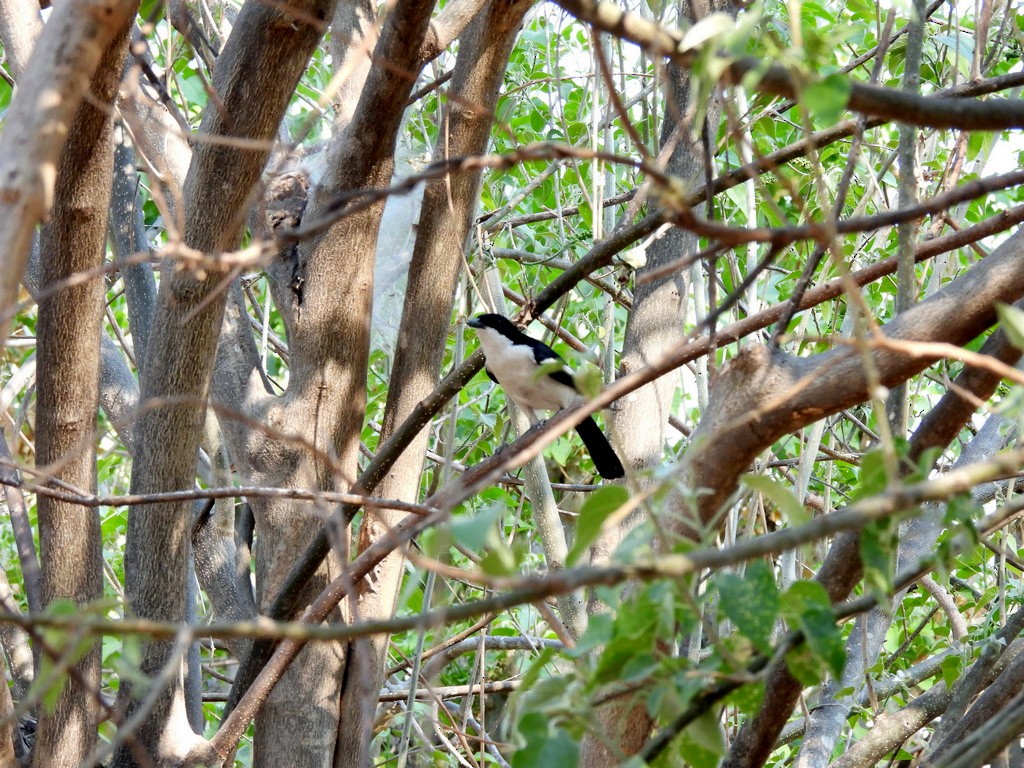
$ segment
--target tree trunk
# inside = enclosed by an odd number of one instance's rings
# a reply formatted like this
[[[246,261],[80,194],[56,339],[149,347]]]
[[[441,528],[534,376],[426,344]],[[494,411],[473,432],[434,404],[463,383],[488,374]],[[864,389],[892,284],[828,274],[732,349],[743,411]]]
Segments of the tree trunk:
[[[628,317],[620,364],[623,375],[639,370],[685,339],[689,274],[682,269],[672,276],[638,285]],[[678,371],[673,371],[619,400],[611,426],[615,444],[621,448],[634,485],[646,492],[656,481],[645,474],[662,464],[666,433],[675,395],[681,383]],[[669,97],[660,142],[663,153],[668,153],[666,171],[681,180],[688,190],[703,187],[705,158],[700,141],[701,126],[685,124],[684,116],[691,113],[697,99],[690,72],[670,63],[666,68]],[[581,746],[581,764],[595,767],[619,765],[621,755],[632,756],[642,748],[654,726],[641,695],[624,702],[614,702],[597,710],[600,735],[586,735]],[[652,242],[646,251],[647,263],[638,276],[699,250],[699,238],[692,233],[673,226]],[[591,557],[598,563],[607,559],[630,530],[641,521],[636,513],[618,527],[607,532],[595,546]],[[721,112],[720,101],[711,101],[706,118],[707,130],[715,136]],[[600,604],[592,600],[591,611],[604,610]]]
[[[183,270],[170,257],[165,261],[147,355],[142,388],[143,411],[137,424],[131,489],[137,493],[189,489],[194,483],[197,453],[205,420],[204,408],[225,301],[224,281],[227,272],[210,263],[198,272]],[[215,67],[213,85],[218,97],[203,116],[202,134],[236,136],[270,145],[290,97],[322,32],[320,21],[331,16],[331,0],[310,0],[291,4],[297,13],[258,3],[247,3]],[[184,618],[190,542],[191,505],[186,501],[130,509],[125,556],[126,591],[132,611],[141,617],[178,622]],[[239,242],[251,193],[268,157],[268,149],[241,148],[229,143],[198,143],[185,184],[184,242],[195,250],[214,253],[233,248]],[[185,714],[180,670],[157,700],[136,737],[159,764],[181,759],[200,742],[189,728]],[[141,670],[148,676],[158,676],[167,664],[177,664],[170,642],[144,643]],[[131,714],[138,705],[131,684],[122,687],[119,695]],[[122,747],[114,758],[117,766],[135,764],[130,749]],[[162,401],[160,407],[145,406],[155,399]]]
[[[382,443],[436,386],[450,328],[451,313],[466,240],[478,200],[480,172],[460,173],[430,182],[426,185],[409,277],[381,437]],[[456,64],[445,125],[434,159],[480,154],[486,151],[496,104],[510,50],[528,4],[522,0],[494,0],[465,31]],[[338,746],[335,755],[335,768],[360,768],[368,764],[374,712],[382,683],[389,637],[381,635],[350,645]],[[350,614],[360,621],[393,615],[405,561],[397,551],[380,563],[368,579],[361,582]],[[429,432],[424,428],[408,446],[374,493],[387,498],[417,500]],[[404,517],[404,513],[384,510],[368,510],[360,530],[358,549],[361,553]]]
[[[247,445],[235,445],[233,455],[244,455],[255,475],[282,487],[295,486],[327,490],[350,489],[356,476],[360,434],[363,425],[376,237],[383,205],[382,201],[341,219],[325,233],[300,244],[287,258],[292,258],[288,285],[274,289],[288,332],[291,357],[289,391],[280,403],[267,404],[264,416],[274,430],[269,441],[249,437]],[[340,194],[356,189],[386,186],[390,181],[397,132],[417,69],[416,55],[433,6],[428,2],[399,2],[390,12],[375,51],[374,62],[349,125],[328,150],[328,171],[305,211],[304,222],[316,221]],[[344,650],[334,644],[309,644],[291,665],[256,716],[256,766],[330,766],[337,742],[341,684],[344,677]],[[287,573],[322,526],[323,511],[311,504],[251,499],[257,523],[256,568],[260,608],[265,611],[277,597]],[[319,569],[316,578],[306,586],[300,603],[309,601],[337,573],[338,559]],[[300,429],[304,445],[275,438]],[[334,542],[344,551],[346,533]]]
[[[114,102],[128,42],[128,26],[123,24],[96,69],[89,91],[98,102],[83,102],[73,124],[58,167],[52,222],[41,230],[42,292],[38,321],[37,467],[62,483],[96,492],[95,437],[105,283],[101,273],[113,167],[112,124],[108,107]],[[45,605],[64,598],[85,607],[103,595],[102,552],[98,511],[42,495],[37,499],[43,594]],[[40,711],[33,766],[79,766],[95,746],[99,713],[97,699],[100,686],[100,643],[95,642],[76,665],[52,712]],[[90,278],[67,286],[66,281],[89,274]],[[64,648],[52,648],[43,653],[64,652]]]

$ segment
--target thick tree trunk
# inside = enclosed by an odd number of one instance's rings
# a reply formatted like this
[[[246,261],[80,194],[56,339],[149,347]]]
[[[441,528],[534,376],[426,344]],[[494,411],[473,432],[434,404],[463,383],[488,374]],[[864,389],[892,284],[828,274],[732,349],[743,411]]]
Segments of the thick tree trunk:
[[[95,437],[105,283],[100,270],[103,262],[113,165],[112,125],[108,106],[113,104],[127,50],[128,26],[123,24],[96,70],[89,91],[98,102],[83,102],[73,124],[58,167],[52,222],[41,230],[42,292],[38,322],[37,467],[64,484],[96,492]],[[37,499],[43,596],[46,605],[63,598],[85,606],[103,594],[102,552],[98,511],[42,495]],[[74,667],[75,674],[63,690],[52,712],[41,711],[33,758],[35,767],[79,766],[95,746],[97,734],[100,679],[100,645],[97,641]],[[67,280],[91,274],[89,279],[66,286]]]
[[[147,355],[147,364],[143,381],[143,405],[158,398],[162,405],[144,410],[137,424],[131,489],[140,493],[192,488],[195,476],[196,458],[205,419],[204,407],[225,303],[224,272],[210,264],[201,274],[182,269],[170,258],[165,261]],[[273,140],[290,97],[323,30],[321,21],[331,16],[332,0],[307,0],[283,8],[248,2],[217,62],[212,83],[218,95],[204,116],[201,132],[208,135],[233,136],[268,144]],[[125,555],[126,591],[132,611],[141,617],[180,622],[185,615],[191,506],[188,502],[131,509]],[[185,184],[185,243],[196,250],[213,253],[235,247],[239,241],[251,192],[264,167],[269,150],[199,142]],[[159,764],[176,761],[200,744],[186,723],[180,672],[172,675],[171,685],[158,698],[137,737]],[[170,642],[145,643],[141,663],[143,673],[156,677],[168,663],[175,664]],[[131,714],[137,705],[131,684],[122,686],[121,697]],[[123,746],[115,757],[114,765],[133,765],[132,752]]]
[[[452,307],[466,240],[478,199],[480,176],[479,170],[432,181],[426,186],[408,282],[381,437],[385,441],[437,384],[449,332]],[[455,68],[443,138],[439,140],[434,159],[480,154],[486,151],[494,112],[509,54],[528,2],[521,0],[494,0],[465,31]],[[335,768],[360,768],[368,764],[374,712],[381,687],[389,637],[381,635],[350,646]],[[376,567],[369,579],[361,582],[350,614],[360,620],[389,617],[393,612],[402,576],[404,557],[396,551]],[[416,500],[429,433],[424,428],[408,446],[374,493],[383,497]],[[366,513],[359,535],[360,554],[403,518],[404,513],[375,509]]]
[[[337,221],[327,232],[301,244],[295,252],[288,292],[278,290],[289,335],[291,380],[283,403],[270,405],[266,413],[270,425],[285,434],[299,430],[315,453],[290,441],[266,441],[260,452],[248,452],[254,471],[282,486],[296,485],[326,490],[348,489],[354,484],[365,403],[375,247],[383,202]],[[416,58],[433,6],[431,2],[399,2],[389,14],[374,53],[374,62],[350,122],[328,151],[328,170],[304,213],[304,222],[314,222],[342,192],[389,185],[400,121],[418,69]],[[330,766],[337,737],[345,659],[342,647],[313,643],[293,662],[256,716],[256,766]],[[264,610],[275,600],[286,575],[322,525],[323,512],[312,505],[252,499],[257,525],[257,576],[260,608]],[[332,566],[322,567],[303,593],[306,602],[336,573],[337,559]]]
[[[668,277],[638,285],[627,322],[620,367],[623,376],[646,366],[685,339],[689,277],[685,270]],[[633,482],[646,492],[656,481],[646,473],[662,464],[668,422],[676,392],[681,384],[678,371],[673,371],[618,400],[612,427],[615,444],[621,448]],[[685,125],[682,117],[690,113],[695,95],[690,72],[670,63],[666,69],[668,77],[668,101],[660,141],[663,152],[668,152],[666,171],[680,179],[687,189],[700,189],[704,180],[704,157],[700,139],[701,126]],[[619,765],[620,755],[633,756],[643,747],[654,725],[641,696],[629,701],[610,703],[596,712],[602,733],[585,737],[581,746],[581,764],[595,767]],[[673,227],[654,240],[647,250],[647,262],[641,275],[699,250],[699,238],[692,233]],[[599,562],[608,558],[632,527],[640,521],[636,513],[625,522],[601,537],[593,551],[593,559]],[[711,101],[707,114],[708,129],[714,136],[721,112],[719,101]],[[604,610],[595,600],[590,610]]]
[[[18,730],[17,720],[13,717],[14,707],[11,692],[6,674],[0,673],[0,716],[3,720],[3,724],[0,728],[0,765],[7,766],[16,766],[16,755],[13,742]]]

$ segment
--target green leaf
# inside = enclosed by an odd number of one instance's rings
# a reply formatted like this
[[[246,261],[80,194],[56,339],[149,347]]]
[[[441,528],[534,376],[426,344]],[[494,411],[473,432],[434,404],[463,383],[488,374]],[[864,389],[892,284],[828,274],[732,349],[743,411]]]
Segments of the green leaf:
[[[814,686],[821,682],[822,674],[822,668],[819,660],[806,643],[787,652],[785,658],[786,665],[791,673],[803,686],[808,687]]]
[[[572,658],[580,658],[588,654],[595,649],[607,644],[612,638],[614,630],[614,620],[612,615],[608,613],[598,613],[591,617],[583,634],[574,647],[565,651],[566,655]]]
[[[533,662],[530,663],[523,675],[520,690],[522,693],[522,697],[532,696],[538,682],[547,670],[547,666],[556,655],[554,650],[546,646],[544,646],[537,655]]]
[[[714,12],[704,17],[690,28],[684,35],[678,49],[681,53],[699,47],[708,41],[732,31],[735,27],[735,20],[727,14],[720,12]]]
[[[599,395],[603,387],[603,375],[600,369],[591,363],[585,363],[574,373],[573,378],[574,383],[579,392],[588,400],[593,399]]]
[[[827,593],[822,585],[813,581],[801,581],[793,584],[782,596],[783,614],[791,625],[799,627],[804,634],[807,647],[820,663],[824,663],[836,678],[841,675],[845,662],[845,651],[841,632],[837,626],[832,607]]]
[[[509,576],[518,574],[518,570],[516,558],[512,550],[502,544],[487,548],[480,562],[480,566],[483,572],[491,576]]]
[[[635,682],[651,677],[658,668],[658,664],[653,654],[645,652],[634,655],[623,665],[621,673],[621,680],[624,682]]]
[[[1004,332],[1012,345],[1019,349],[1024,350],[1024,311],[1011,305],[1003,303],[996,303],[996,311]]]
[[[778,589],[771,567],[763,561],[751,563],[743,577],[730,573],[720,574],[716,579],[722,610],[742,635],[750,639],[756,648],[765,653],[771,653],[772,647],[771,636],[781,605]]]
[[[568,705],[568,695],[572,681],[568,676],[557,676],[535,680],[524,695],[524,711],[535,712],[551,707],[559,708]]]
[[[810,515],[789,487],[765,475],[758,475],[750,474],[743,477],[742,484],[766,497],[776,506],[786,521],[792,525],[798,525],[810,521]]]
[[[763,681],[759,680],[756,682],[741,686],[728,695],[725,701],[728,705],[737,707],[742,712],[746,714],[753,714],[759,710],[763,701],[765,692],[765,685]]]
[[[943,659],[941,663],[941,670],[943,679],[948,690],[951,689],[961,675],[963,670],[963,659],[959,653],[952,653]]]
[[[563,730],[557,728],[551,729],[549,716],[540,712],[533,712],[526,715],[519,721],[518,731],[526,746],[514,752],[511,762],[512,768],[550,768],[550,766],[574,766],[578,764],[579,756],[579,746],[575,740]]]
[[[869,522],[862,530],[860,541],[860,552],[864,567],[864,577],[867,587],[879,597],[884,598],[891,590],[898,536],[898,526],[892,518]]]
[[[452,539],[456,543],[472,551],[480,551],[493,540],[492,535],[495,531],[498,518],[501,512],[500,507],[494,506],[477,515],[460,517],[453,521],[449,527]]]
[[[835,73],[804,88],[801,94],[801,101],[813,117],[821,124],[828,126],[837,122],[841,114],[846,108],[852,90],[852,86],[848,78],[841,74]]]
[[[624,486],[612,485],[603,487],[591,494],[581,509],[576,525],[575,537],[572,548],[567,557],[567,564],[572,566],[598,537],[607,518],[625,504],[629,498],[629,491]]]
[[[859,482],[851,494],[852,500],[856,501],[883,492],[889,484],[883,455],[880,449],[875,449],[864,455],[861,462],[861,469]]]
[[[725,752],[725,740],[719,720],[719,712],[716,708],[706,712],[699,717],[684,730],[679,739],[679,753],[691,768],[716,768]]]

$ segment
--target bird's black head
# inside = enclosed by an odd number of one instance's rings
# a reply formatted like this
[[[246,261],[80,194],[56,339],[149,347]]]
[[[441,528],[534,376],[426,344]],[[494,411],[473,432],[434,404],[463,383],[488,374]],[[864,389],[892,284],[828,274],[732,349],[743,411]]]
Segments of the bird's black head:
[[[504,335],[510,336],[520,332],[509,319],[501,315],[492,313],[485,313],[477,316],[469,320],[467,324],[472,328],[479,329],[490,328]]]

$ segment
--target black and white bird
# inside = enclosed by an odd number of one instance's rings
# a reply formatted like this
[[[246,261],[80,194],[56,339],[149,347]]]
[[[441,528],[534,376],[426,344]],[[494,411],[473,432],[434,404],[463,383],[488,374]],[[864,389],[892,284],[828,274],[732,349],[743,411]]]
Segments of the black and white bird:
[[[545,344],[527,335],[515,327],[509,319],[499,314],[482,314],[468,321],[468,325],[476,330],[485,356],[485,369],[489,378],[502,386],[506,393],[525,413],[532,424],[537,422],[536,409],[557,410],[575,405],[582,399],[561,357]],[[612,446],[594,420],[589,416],[574,428],[586,446],[598,472],[604,479],[616,479],[624,476],[624,469]]]

